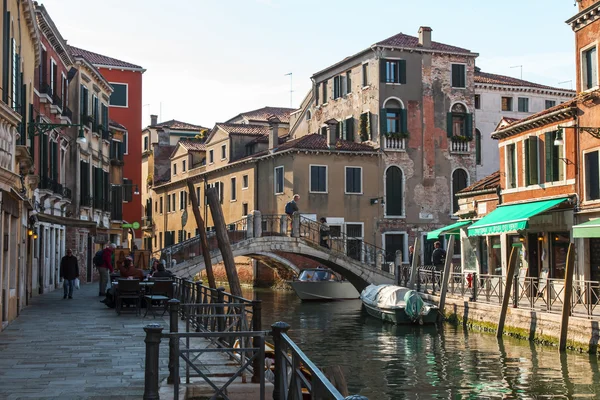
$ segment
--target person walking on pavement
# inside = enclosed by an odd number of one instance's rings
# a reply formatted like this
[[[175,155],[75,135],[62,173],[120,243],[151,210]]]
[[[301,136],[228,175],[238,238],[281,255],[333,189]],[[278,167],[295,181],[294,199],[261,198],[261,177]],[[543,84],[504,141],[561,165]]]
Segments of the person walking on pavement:
[[[99,287],[99,296],[105,296],[106,290],[110,277],[110,275],[113,271],[112,257],[116,247],[115,243],[111,243],[102,250],[102,264],[98,265],[97,266],[100,278]]]
[[[329,241],[330,237],[330,228],[328,224],[327,223],[326,218],[322,217],[320,219],[319,233],[320,231],[320,246],[330,249]]]
[[[432,264],[434,265],[436,272],[440,272],[439,277],[438,285],[441,286],[441,274],[444,268],[445,261],[446,257],[446,252],[441,246],[441,242],[437,241],[434,244],[434,250],[432,254]]]
[[[64,280],[63,284],[64,292],[63,300],[67,298],[72,299],[73,297],[73,289],[75,284],[75,280],[79,277],[79,272],[78,261],[76,257],[72,255],[72,250],[68,249],[65,256],[61,258],[60,271],[60,277]]]

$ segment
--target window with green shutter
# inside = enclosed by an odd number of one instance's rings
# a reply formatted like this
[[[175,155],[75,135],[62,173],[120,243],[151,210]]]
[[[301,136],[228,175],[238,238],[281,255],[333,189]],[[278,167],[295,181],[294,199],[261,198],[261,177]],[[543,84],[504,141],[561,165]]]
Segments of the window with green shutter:
[[[525,154],[525,169],[526,185],[534,185],[539,183],[538,176],[539,169],[538,160],[538,138],[533,136],[523,141],[524,150]]]
[[[462,64],[452,64],[452,88],[466,88],[466,65]]]
[[[359,129],[359,133],[361,141],[366,141],[371,139],[371,113],[367,111],[367,112],[362,113],[360,116]]]
[[[481,141],[482,139],[480,131],[476,129],[475,136],[475,147],[476,155],[475,153],[476,159],[476,165],[481,165],[482,163],[482,145]]]
[[[544,137],[545,157],[545,182],[553,182],[561,180],[561,167],[559,158],[559,154],[561,154],[561,146],[555,146],[554,141],[556,137],[556,131],[552,131],[550,132],[546,132]]]
[[[322,82],[322,104],[326,104],[328,102],[327,93],[327,80],[326,80]]]
[[[397,83],[404,84],[407,82],[406,75],[406,60],[390,60],[380,59],[380,77],[381,82],[388,83]]]
[[[354,141],[354,117],[350,117],[345,120],[346,131],[345,134],[344,139],[350,141]]]
[[[127,202],[131,202],[133,198],[133,187],[131,179],[123,178],[123,193],[124,193],[123,197],[123,201]]]

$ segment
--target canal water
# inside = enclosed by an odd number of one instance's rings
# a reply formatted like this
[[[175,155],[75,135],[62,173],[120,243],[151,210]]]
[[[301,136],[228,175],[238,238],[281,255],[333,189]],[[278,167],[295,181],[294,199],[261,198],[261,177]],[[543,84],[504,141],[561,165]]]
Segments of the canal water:
[[[368,316],[361,308],[360,300],[319,303],[302,303],[293,292],[245,289],[244,297],[262,300],[263,308],[262,316],[264,329],[270,329],[271,324],[277,321],[284,321],[291,325],[289,335],[318,367],[340,365],[347,380],[350,394],[361,394],[372,400],[426,399],[543,399],[600,398],[600,371],[597,357],[573,353],[560,355],[556,348],[540,346],[509,338],[498,340],[491,334],[471,332],[447,324],[441,327],[393,326]]]

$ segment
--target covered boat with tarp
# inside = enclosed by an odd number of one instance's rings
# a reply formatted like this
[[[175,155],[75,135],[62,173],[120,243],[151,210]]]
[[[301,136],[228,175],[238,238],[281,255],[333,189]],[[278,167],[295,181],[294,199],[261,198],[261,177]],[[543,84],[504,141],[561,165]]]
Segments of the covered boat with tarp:
[[[382,285],[370,285],[362,291],[360,297],[368,314],[379,319],[396,324],[428,324],[437,322],[438,312],[438,306],[424,301],[417,292],[408,288],[394,285],[384,284]]]

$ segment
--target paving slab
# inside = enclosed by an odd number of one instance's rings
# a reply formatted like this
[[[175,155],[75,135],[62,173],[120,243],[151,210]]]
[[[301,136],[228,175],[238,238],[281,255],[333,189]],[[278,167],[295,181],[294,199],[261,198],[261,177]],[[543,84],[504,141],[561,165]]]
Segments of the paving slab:
[[[120,315],[100,302],[101,298],[97,296],[97,284],[86,284],[76,291],[72,300],[62,298],[62,289],[33,298],[30,306],[24,309],[19,317],[0,333],[0,399],[81,399],[94,400],[107,398],[129,400],[142,398],[144,389],[145,337],[143,327],[150,323],[159,323],[168,330],[168,316],[154,318],[125,313]],[[232,375],[238,368],[222,353],[206,353],[201,356],[201,365],[196,365],[208,376]],[[161,399],[168,399],[173,397],[173,386],[165,384],[168,373],[168,343],[163,339],[160,352],[160,363]],[[210,341],[202,339],[193,339],[191,347],[197,349],[211,347]],[[185,382],[185,363],[180,360],[180,375]],[[185,332],[185,324],[180,321],[179,332]],[[181,384],[181,393],[186,394],[186,386]],[[243,391],[247,384],[235,389]],[[256,397],[249,395],[244,400]]]

